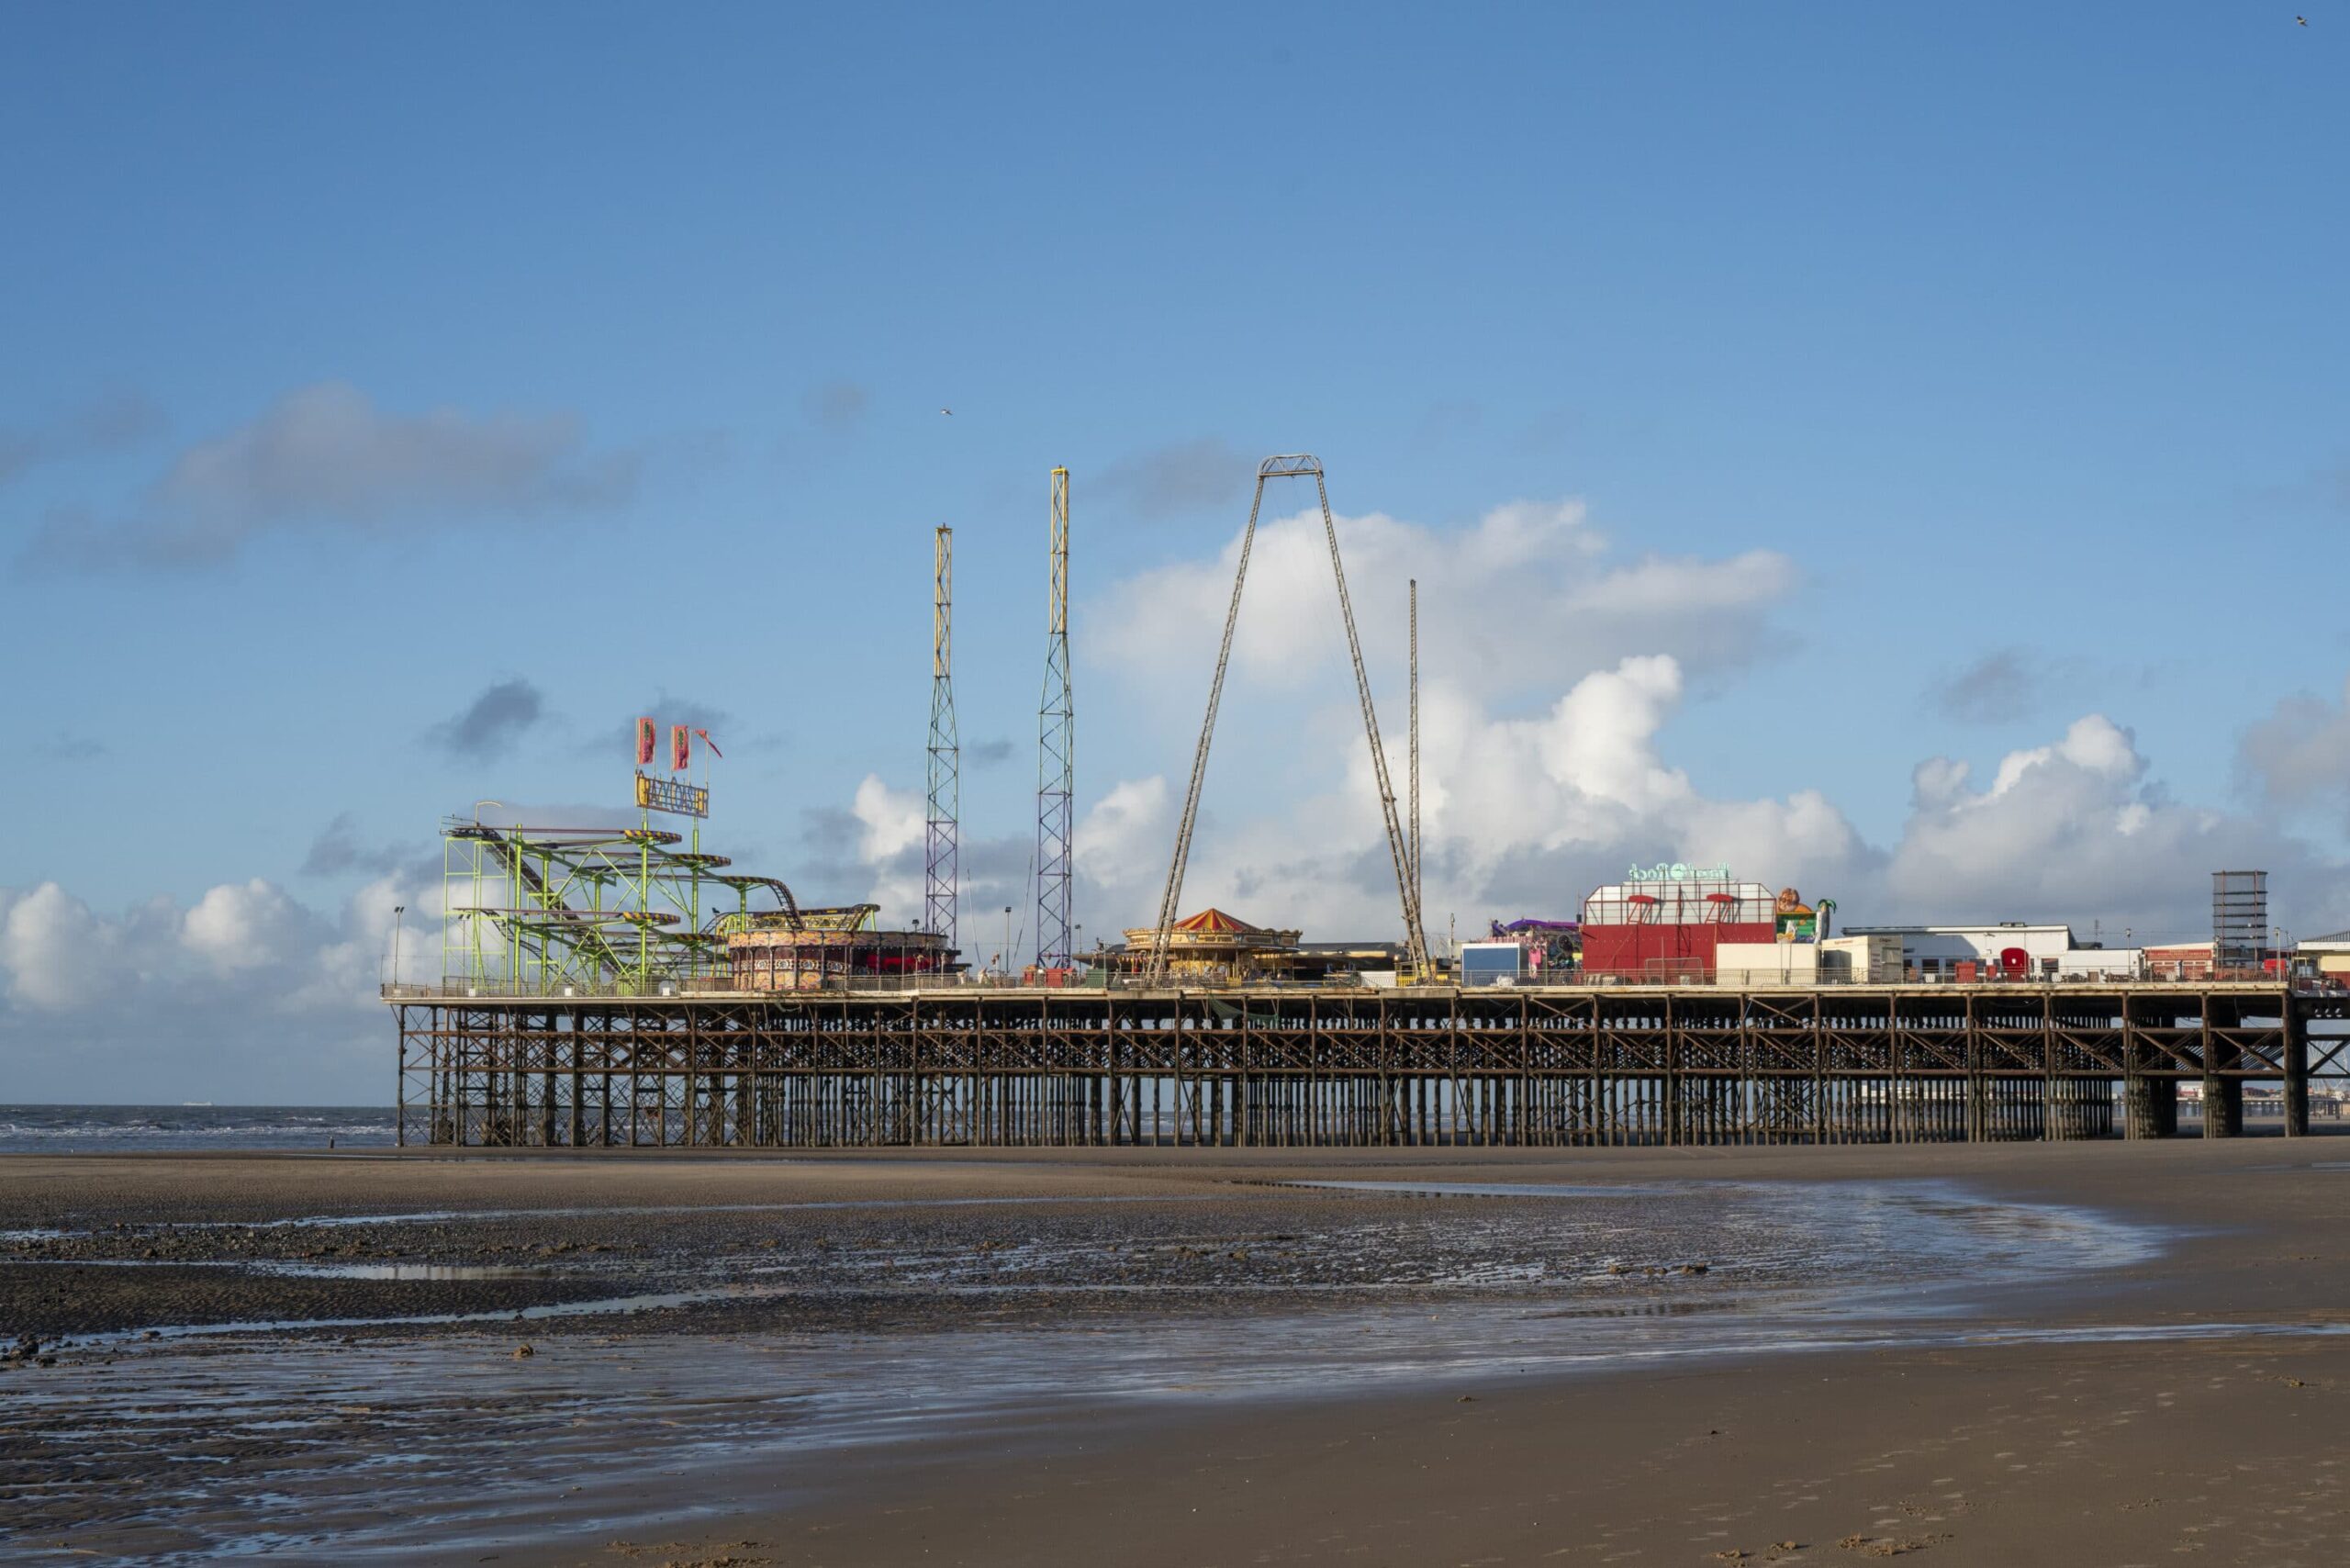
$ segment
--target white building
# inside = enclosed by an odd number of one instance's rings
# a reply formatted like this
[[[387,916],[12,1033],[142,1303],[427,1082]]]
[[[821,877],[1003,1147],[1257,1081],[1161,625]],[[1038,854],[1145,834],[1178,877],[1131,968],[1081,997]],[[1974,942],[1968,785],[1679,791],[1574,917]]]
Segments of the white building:
[[[2295,944],[2294,958],[2312,964],[2319,974],[2336,980],[2350,980],[2350,930],[2316,937],[2303,939]]]
[[[1715,952],[1714,982],[1722,987],[1741,988],[1781,985],[1811,986],[1820,982],[1820,950],[1816,945],[1807,943],[1718,943]]]
[[[1863,931],[1825,938],[1818,944],[1821,952],[1819,966],[1823,980],[1846,983],[1897,983],[1906,978],[1903,944],[1897,935]]]
[[[1847,935],[1892,936],[1901,941],[1904,966],[1922,979],[1936,980],[1957,976],[1960,963],[1972,963],[1979,975],[1987,969],[2020,977],[2046,978],[2057,975],[2064,956],[2079,950],[2069,924],[2040,924],[2020,921],[1977,925],[1847,926]]]
[[[2085,948],[2060,955],[2057,960],[2057,978],[2068,980],[2128,980],[2144,978],[2144,955],[2142,949],[2134,948]]]
[[[1899,939],[1884,934],[1849,933],[1816,942],[1726,943],[1717,945],[1715,983],[1728,987],[1796,986],[1899,982],[1904,977]]]

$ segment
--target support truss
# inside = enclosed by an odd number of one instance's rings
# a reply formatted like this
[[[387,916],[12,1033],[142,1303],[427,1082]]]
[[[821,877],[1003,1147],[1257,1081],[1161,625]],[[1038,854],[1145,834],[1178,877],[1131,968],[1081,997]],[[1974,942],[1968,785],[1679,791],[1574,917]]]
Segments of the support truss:
[[[952,529],[939,525],[934,533],[934,666],[927,753],[924,930],[945,936],[949,946],[955,945],[958,898],[959,754],[951,674],[951,610]]]
[[[1041,704],[1036,867],[1038,906],[1036,963],[1044,970],[1066,969],[1070,962],[1073,853],[1073,696],[1068,630],[1069,471],[1058,466],[1051,472],[1047,651]]]

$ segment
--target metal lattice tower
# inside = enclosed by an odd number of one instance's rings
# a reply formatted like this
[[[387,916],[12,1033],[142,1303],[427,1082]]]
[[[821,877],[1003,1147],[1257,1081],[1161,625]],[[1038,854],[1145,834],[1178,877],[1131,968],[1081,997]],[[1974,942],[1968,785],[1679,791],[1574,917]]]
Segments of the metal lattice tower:
[[[927,755],[926,854],[924,929],[945,936],[952,946],[956,938],[958,877],[959,755],[951,678],[951,527],[938,526],[934,533],[934,668]]]
[[[1069,472],[1057,466],[1050,476],[1047,653],[1041,703],[1036,866],[1038,907],[1036,964],[1046,969],[1067,968],[1070,958],[1073,829],[1073,695],[1068,635]]]
[[[1260,463],[1206,709],[1156,930],[1147,979],[1155,983],[1165,980],[1171,928],[1175,923],[1222,689],[1225,677],[1265,484],[1270,477],[1314,476],[1352,664],[1404,924],[1407,962],[1416,979],[1426,977],[1428,965],[1418,905],[1418,892],[1405,842],[1357,632],[1322,466],[1317,457],[1300,454],[1270,456]]]

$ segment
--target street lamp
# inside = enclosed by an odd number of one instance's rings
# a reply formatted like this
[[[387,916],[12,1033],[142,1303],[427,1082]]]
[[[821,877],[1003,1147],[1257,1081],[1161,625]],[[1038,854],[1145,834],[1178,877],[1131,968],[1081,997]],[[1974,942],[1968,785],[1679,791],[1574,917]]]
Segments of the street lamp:
[[[1082,936],[1083,927],[1080,922],[1074,926],[1075,940],[1074,945],[1075,951],[1070,956],[1072,967],[1080,960],[1085,950]]]
[[[1008,981],[1011,978],[1013,959],[1012,939],[1012,923],[1013,906],[1006,905],[1003,909],[1006,925],[1006,936],[1002,950],[1005,978]]]
[[[402,921],[404,914],[404,905],[395,905],[395,926],[392,944],[392,967],[391,982],[396,987],[399,984],[400,954]]]

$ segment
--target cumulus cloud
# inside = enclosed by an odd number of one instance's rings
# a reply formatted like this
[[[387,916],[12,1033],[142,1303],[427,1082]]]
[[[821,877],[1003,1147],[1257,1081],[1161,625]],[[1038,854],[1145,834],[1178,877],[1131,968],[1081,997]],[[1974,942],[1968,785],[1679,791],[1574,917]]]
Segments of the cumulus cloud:
[[[224,562],[262,532],[288,529],[381,531],[611,508],[632,497],[640,461],[632,453],[588,454],[574,416],[497,413],[480,417],[445,407],[408,415],[380,409],[359,387],[330,381],[296,390],[243,427],[183,451],[129,517],[110,520],[84,511],[55,514],[34,537],[27,559],[47,565],[194,566]]]
[[[205,1099],[354,1103],[383,1103],[391,1035],[378,996],[396,905],[408,905],[410,977],[431,967],[424,958],[438,911],[436,886],[392,875],[368,882],[336,909],[313,909],[262,879],[216,885],[185,906],[158,896],[108,915],[53,880],[28,888],[0,888],[0,1068],[20,1097],[69,1100]]]
[[[2268,868],[2310,920],[2343,921],[2337,868],[2268,823],[2173,801],[2128,730],[2105,714],[2085,714],[2051,741],[1997,757],[1983,777],[1956,756],[1919,762],[1908,821],[1889,842],[1869,843],[1840,803],[1803,777],[1751,798],[1707,794],[1673,757],[1664,738],[1695,683],[1731,681],[1778,644],[1773,617],[1795,582],[1787,562],[1765,552],[1709,560],[1655,555],[1622,561],[1573,502],[1499,507],[1466,529],[1431,531],[1377,513],[1339,523],[1368,657],[1375,670],[1401,665],[1401,615],[1369,613],[1362,584],[1421,581],[1425,910],[1439,937],[1444,916],[1570,915],[1589,888],[1657,858],[1728,863],[1743,875],[1837,897],[1847,920],[2044,918],[2188,934],[2208,923],[2208,871],[2224,867]],[[1286,714],[1279,747],[1222,745],[1209,781],[1182,902],[1345,935],[1396,935],[1400,920],[1377,788],[1354,708],[1318,512],[1262,528],[1234,651],[1239,693]],[[1114,585],[1091,617],[1091,645],[1129,691],[1147,694],[1170,665],[1185,706],[1213,655],[1238,543],[1213,562],[1183,562]],[[1181,779],[1124,779],[1093,808],[1101,827],[1091,853],[1080,834],[1081,892],[1107,926],[1145,921],[1156,908]],[[2246,753],[2275,790],[2309,795],[2350,773],[2350,692],[2342,705],[2289,706],[2246,737]],[[2034,701],[2020,652],[2004,650],[1951,680],[1953,704],[1969,716],[2011,715]],[[1383,695],[1393,781],[1403,788],[1402,739],[1392,685]],[[1111,848],[1110,826],[1148,820]]]
[[[545,706],[541,693],[528,679],[513,678],[490,685],[460,712],[432,728],[430,738],[453,755],[473,758],[488,758],[503,754],[517,739],[543,721]]]
[[[1578,501],[1519,501],[1494,508],[1464,528],[1427,528],[1379,513],[1337,520],[1367,663],[1376,671],[1401,667],[1405,629],[1402,605],[1375,599],[1414,577],[1420,585],[1426,910],[1560,913],[1632,857],[1774,854],[1847,875],[1873,858],[1841,812],[1813,790],[1760,801],[1709,801],[1658,751],[1657,737],[1695,678],[1715,678],[1768,655],[1782,640],[1770,618],[1796,584],[1791,564],[1768,550],[1719,558],[1617,554]],[[1319,510],[1260,523],[1233,654],[1247,699],[1221,727],[1228,738],[1208,788],[1183,898],[1186,909],[1214,902],[1347,935],[1393,935],[1400,920],[1378,790],[1356,709]],[[1214,560],[1176,563],[1115,584],[1088,615],[1088,647],[1134,692],[1194,701],[1196,673],[1212,662],[1240,544],[1236,535]],[[1136,822],[1148,803],[1158,844],[1079,857],[1089,891],[1134,924],[1155,909],[1172,827],[1166,782],[1130,778],[1102,802],[1102,826]],[[1248,744],[1248,698],[1282,708],[1287,743],[1270,770]],[[1402,789],[1404,762],[1393,688],[1386,692],[1391,777]]]
[[[864,900],[879,904],[885,921],[911,925],[918,923],[923,912],[927,884],[927,801],[922,792],[891,787],[877,775],[867,775],[855,791],[846,825],[853,824],[855,853],[854,864],[832,863],[825,871],[851,885],[862,880]],[[966,924],[980,912],[1013,905],[1024,918],[1033,849],[1017,836],[990,837],[974,835],[966,831],[958,843],[957,868]]]
[[[8,1000],[37,1010],[50,1011],[71,1007],[99,994],[106,985],[121,933],[102,925],[87,905],[52,880],[26,890],[0,890],[0,970],[6,971]]]
[[[118,392],[70,411],[43,425],[31,428],[0,428],[0,487],[6,485],[39,465],[119,451],[136,445],[156,433],[163,425],[161,411],[151,401],[136,394]]]
[[[919,924],[925,913],[927,884],[927,804],[923,792],[891,786],[876,774],[860,780],[847,811],[820,809],[809,813],[800,854],[794,859],[811,898],[853,900],[878,904],[883,924],[911,927]],[[1033,938],[1034,842],[1024,834],[978,835],[967,822],[958,845],[957,865],[962,944],[987,960],[1002,947],[1002,910],[1014,910],[1014,951]]]
[[[1726,801],[1707,797],[1658,752],[1658,735],[1683,700],[1684,673],[1671,655],[1636,655],[1579,679],[1544,711],[1526,718],[1494,714],[1459,683],[1436,683],[1423,690],[1423,806],[1425,904],[1441,935],[1443,912],[1571,914],[1583,893],[1637,859],[1727,859],[1766,875],[1854,879],[1882,858],[1862,841],[1840,810],[1813,790],[1777,799]],[[1357,729],[1337,776],[1312,794],[1270,810],[1242,759],[1210,785],[1185,886],[1184,909],[1220,902],[1247,917],[1304,923],[1338,937],[1393,935],[1401,919],[1373,773]],[[1139,923],[1155,908],[1174,826],[1167,783],[1156,778],[1122,782],[1089,813],[1077,862],[1093,894],[1120,909],[1119,924]],[[1391,772],[1401,787],[1401,756],[1390,757]]]
[[[2268,801],[2288,807],[2350,803],[2350,681],[2345,681],[2342,698],[2333,702],[2303,694],[2282,699],[2266,716],[2247,726],[2239,738],[2238,765]]]
[[[224,884],[209,889],[184,916],[182,944],[217,972],[231,974],[269,965],[295,947],[304,937],[308,916],[280,888],[256,878],[243,884]]]
[[[1768,617],[1795,587],[1796,572],[1785,555],[1761,549],[1718,560],[1653,554],[1618,561],[1579,502],[1516,502],[1492,510],[1468,529],[1435,530],[1375,513],[1336,520],[1367,659],[1400,664],[1405,638],[1402,585],[1419,581],[1423,673],[1477,684],[1494,696],[1537,690],[1612,664],[1627,650],[1672,655],[1686,672],[1707,673],[1753,660],[1780,641]],[[1301,688],[1345,668],[1344,639],[1320,511],[1309,510],[1259,523],[1233,650],[1252,686]],[[1214,659],[1241,544],[1237,532],[1214,560],[1174,563],[1115,584],[1086,614],[1086,646],[1128,680],[1153,686],[1173,677],[1185,692]]]
[[[924,907],[925,878],[926,801],[921,793],[891,787],[870,773],[857,786],[847,813],[826,812],[814,814],[805,839],[812,852],[800,861],[826,891],[809,895],[812,899],[869,902],[880,906],[883,921],[908,927],[919,924]]]
[[[1863,841],[1840,805],[1809,786],[1755,799],[1710,797],[1659,751],[1659,736],[1680,702],[1681,676],[1670,658],[1640,655],[1583,678],[1540,716],[1498,719],[1451,689],[1424,693],[1424,908],[1437,938],[1453,912],[1474,932],[1489,918],[1530,914],[1572,917],[1586,890],[1660,857],[1729,865],[1737,874],[1837,898],[1846,922],[2052,920],[2182,938],[2208,928],[2208,872],[2235,866],[2270,869],[2283,918],[2336,925],[2350,921],[2339,872],[2306,846],[2255,819],[2170,801],[2128,731],[2103,715],[2084,715],[2051,743],[2006,754],[1979,783],[1967,762],[1941,756],[1918,765],[1910,813],[1889,848]],[[1248,918],[1301,924],[1333,936],[1394,936],[1401,927],[1391,864],[1368,759],[1352,757],[1326,792],[1271,805],[1242,778],[1211,790],[1186,881],[1184,910],[1219,903]],[[1145,922],[1155,909],[1174,824],[1165,780],[1123,780],[1089,812],[1078,858],[1088,909],[1102,911],[1104,928]]]
[[[1173,826],[1167,783],[1162,778],[1120,780],[1090,808],[1075,826],[1071,857],[1076,872],[1100,886],[1114,886],[1133,879],[1133,868],[1165,856]]]
[[[924,843],[927,815],[925,798],[914,792],[890,788],[878,776],[869,774],[858,784],[851,812],[862,830],[858,848],[860,857],[870,865],[886,865]]]
[[[2269,869],[2273,884],[2304,918],[2333,920],[2340,915],[2339,871],[2268,821],[2171,801],[2129,731],[2100,713],[2076,720],[2053,744],[2013,751],[2001,759],[1988,782],[1977,789],[1965,763],[1931,758],[1916,772],[1912,811],[1886,868],[1881,897],[1891,913],[1962,920],[2101,917],[2109,924],[2177,935],[2209,935],[2209,872],[2235,867]]]
[[[1107,465],[1091,482],[1091,487],[1141,517],[1154,519],[1231,506],[1246,498],[1254,482],[1258,462],[1219,437],[1203,437],[1132,454]]]

